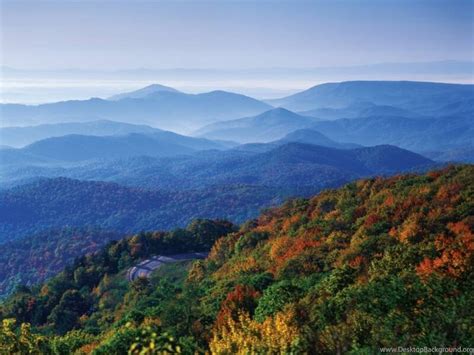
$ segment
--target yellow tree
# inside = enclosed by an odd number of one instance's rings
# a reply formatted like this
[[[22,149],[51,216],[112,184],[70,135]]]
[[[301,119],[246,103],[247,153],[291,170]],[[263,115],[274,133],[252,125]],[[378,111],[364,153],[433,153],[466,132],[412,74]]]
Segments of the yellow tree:
[[[250,316],[247,312],[241,312],[236,320],[229,316],[225,325],[220,327],[216,327],[209,345],[212,354],[243,354],[260,353],[273,354],[304,353],[303,348],[303,338],[299,329],[295,322],[296,318],[294,309],[287,309],[286,311],[278,313],[273,317],[269,317],[262,323],[252,320]]]

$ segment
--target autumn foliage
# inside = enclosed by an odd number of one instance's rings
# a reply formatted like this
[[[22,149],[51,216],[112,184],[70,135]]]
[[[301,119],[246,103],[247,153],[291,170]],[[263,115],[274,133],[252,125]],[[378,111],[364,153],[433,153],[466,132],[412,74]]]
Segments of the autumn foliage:
[[[277,208],[265,211],[260,217],[244,224],[237,231],[222,222],[215,225],[208,222],[194,230],[139,235],[124,242],[112,243],[99,254],[81,260],[46,284],[33,289],[19,290],[0,307],[0,314],[3,318],[32,323],[32,329],[51,334],[50,340],[69,346],[64,348],[71,353],[79,349],[93,349],[95,354],[126,353],[137,342],[136,349],[149,349],[152,343],[181,350],[185,353],[242,354],[345,354],[376,354],[381,347],[472,347],[474,340],[474,166],[449,166],[436,172],[360,180],[337,190],[325,191],[309,199],[292,200]],[[207,259],[194,264],[171,270],[169,275],[130,285],[124,280],[123,273],[132,262],[156,252],[156,245],[165,248],[180,247],[184,236],[199,238],[199,232],[203,228],[227,233],[213,232],[213,237],[221,236],[214,244]],[[20,332],[9,323],[3,332],[13,339]],[[151,332],[147,323],[150,318],[155,326]],[[77,310],[71,316],[67,309]]]
[[[233,291],[227,294],[226,298],[222,304],[216,320],[216,324],[217,328],[225,327],[231,319],[237,321],[239,317],[243,312],[252,314],[257,304],[257,299],[261,294],[251,287],[244,285],[237,285]]]
[[[289,310],[266,319],[263,323],[255,322],[247,312],[239,312],[236,318],[227,318],[224,325],[215,330],[209,346],[211,353],[216,354],[266,354],[289,353],[296,353],[301,352],[304,348],[298,327],[296,323],[296,315],[294,311]]]
[[[261,297],[251,298],[257,305],[257,313],[263,306],[269,316],[259,323],[252,315],[252,310],[233,309],[233,317],[221,317],[229,299],[235,298],[235,291],[231,291],[223,302],[213,332],[210,348],[215,354],[290,352],[294,343],[303,344],[306,351],[317,353],[344,353],[356,348],[368,352],[381,346],[393,346],[403,344],[468,344],[474,329],[474,300],[469,294],[473,291],[474,245],[473,229],[474,219],[474,167],[449,167],[427,175],[398,176],[387,179],[373,179],[356,182],[336,191],[327,191],[309,200],[294,200],[281,207],[268,211],[252,223],[250,228],[238,233],[242,239],[252,231],[270,233],[266,239],[252,248],[230,252],[226,261],[220,268],[209,273],[216,285],[235,282],[257,285],[255,269],[262,275],[272,275],[273,286],[260,289]],[[294,298],[278,286],[282,282],[290,282],[294,287]],[[224,245],[226,240],[239,244],[235,236],[222,238],[217,245]],[[273,328],[273,340],[276,348],[271,347],[271,336],[266,337],[267,327]],[[287,337],[278,330],[275,322],[279,323],[291,337]],[[252,273],[245,265],[252,259]],[[435,329],[428,325],[437,322]],[[297,315],[295,309],[304,310]]]

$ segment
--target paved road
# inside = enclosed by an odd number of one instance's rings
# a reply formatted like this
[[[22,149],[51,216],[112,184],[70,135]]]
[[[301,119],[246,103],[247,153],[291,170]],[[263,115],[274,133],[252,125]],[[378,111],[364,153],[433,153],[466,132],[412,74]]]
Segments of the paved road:
[[[208,253],[187,253],[185,254],[180,254],[164,256],[153,256],[152,258],[145,260],[141,262],[135,266],[131,267],[127,272],[127,278],[130,282],[140,277],[148,278],[152,272],[160,267],[165,264],[188,260],[203,259],[207,257]]]

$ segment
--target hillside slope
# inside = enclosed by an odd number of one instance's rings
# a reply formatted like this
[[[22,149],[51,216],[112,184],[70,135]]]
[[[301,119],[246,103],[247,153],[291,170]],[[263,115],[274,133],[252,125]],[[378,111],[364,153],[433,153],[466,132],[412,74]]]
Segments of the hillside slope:
[[[18,240],[1,244],[0,262],[3,266],[0,270],[0,298],[10,293],[19,285],[25,285],[30,286],[44,281],[60,272],[78,257],[96,252],[110,241],[122,238],[123,234],[92,228],[65,228],[49,230]]]
[[[300,129],[287,134],[287,135],[276,141],[272,143],[277,144],[282,144],[290,142],[295,142],[307,144],[317,145],[327,147],[343,149],[352,149],[360,147],[360,145],[352,143],[340,143],[335,141],[331,139],[319,132],[313,129]]]
[[[77,329],[59,338],[43,339],[44,347],[61,344],[70,353],[80,348],[100,354],[125,352],[129,349],[147,349],[152,342],[154,347],[179,347],[187,353],[209,350],[213,353],[376,353],[383,347],[432,347],[441,344],[446,347],[469,347],[474,340],[474,281],[474,219],[474,166],[455,166],[421,175],[409,175],[356,181],[337,190],[330,190],[308,199],[293,200],[278,208],[270,210],[242,226],[238,232],[225,234],[215,243],[207,260],[194,263],[185,281],[175,273],[126,285],[123,274],[132,260],[149,257],[167,240],[175,244],[180,239],[193,243],[188,233],[142,234],[108,246],[95,256],[82,259],[43,286],[19,290],[0,306],[0,315],[31,323],[45,331],[60,335],[72,329]],[[207,228],[192,228],[195,236],[211,235],[208,241],[217,236]]]
[[[417,119],[402,117],[391,117],[373,116],[358,118],[316,122],[313,128],[330,138],[337,141],[350,142],[366,145],[389,144],[422,153],[428,151],[448,151],[457,148],[468,148],[474,146],[474,123],[471,117],[449,116],[430,119]]]
[[[210,282],[214,291],[211,296],[202,298],[203,308],[213,303],[212,296],[222,299],[213,328],[213,337],[210,344],[211,351],[220,352],[237,348],[265,352],[274,347],[271,339],[279,339],[277,347],[289,350],[331,354],[358,349],[365,353],[386,346],[433,346],[438,343],[466,346],[473,341],[474,299],[468,295],[473,291],[474,255],[473,213],[474,209],[474,166],[454,167],[420,176],[399,176],[385,180],[375,179],[360,181],[335,191],[327,191],[309,200],[297,200],[264,214],[242,228],[239,233],[222,239],[216,243],[206,263],[199,266],[201,273],[190,275],[195,282]],[[266,327],[275,329],[271,337],[264,337]],[[253,335],[251,329],[262,337]],[[239,311],[244,314],[236,318]]]
[[[300,112],[299,114],[313,117],[325,120],[332,120],[346,118],[351,118],[375,116],[392,116],[416,118],[422,118],[416,113],[393,106],[383,105],[378,105],[368,102],[357,102],[343,108],[321,108]],[[457,105],[452,108],[455,110],[459,108]]]

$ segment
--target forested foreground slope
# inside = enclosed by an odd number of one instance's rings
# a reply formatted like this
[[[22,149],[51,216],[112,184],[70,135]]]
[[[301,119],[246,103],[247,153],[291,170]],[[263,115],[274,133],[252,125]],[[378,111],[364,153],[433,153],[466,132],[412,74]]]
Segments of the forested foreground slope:
[[[17,334],[11,320],[6,320],[0,337],[1,346],[42,346],[43,352],[108,354],[168,348],[186,353],[205,351],[221,354],[248,353],[343,353],[364,354],[379,351],[380,347],[393,346],[468,347],[474,345],[474,235],[474,166],[458,166],[422,175],[411,175],[357,181],[337,190],[326,191],[308,200],[294,200],[245,224],[236,232],[223,222],[202,221],[180,231],[138,235],[109,245],[98,254],[81,259],[42,286],[20,289],[2,304],[0,311],[1,318],[31,323],[32,330],[25,324]],[[133,262],[154,253],[208,245],[219,234],[223,235],[215,243],[207,260],[194,263],[186,274],[184,265],[147,280],[127,284],[122,273]]]

